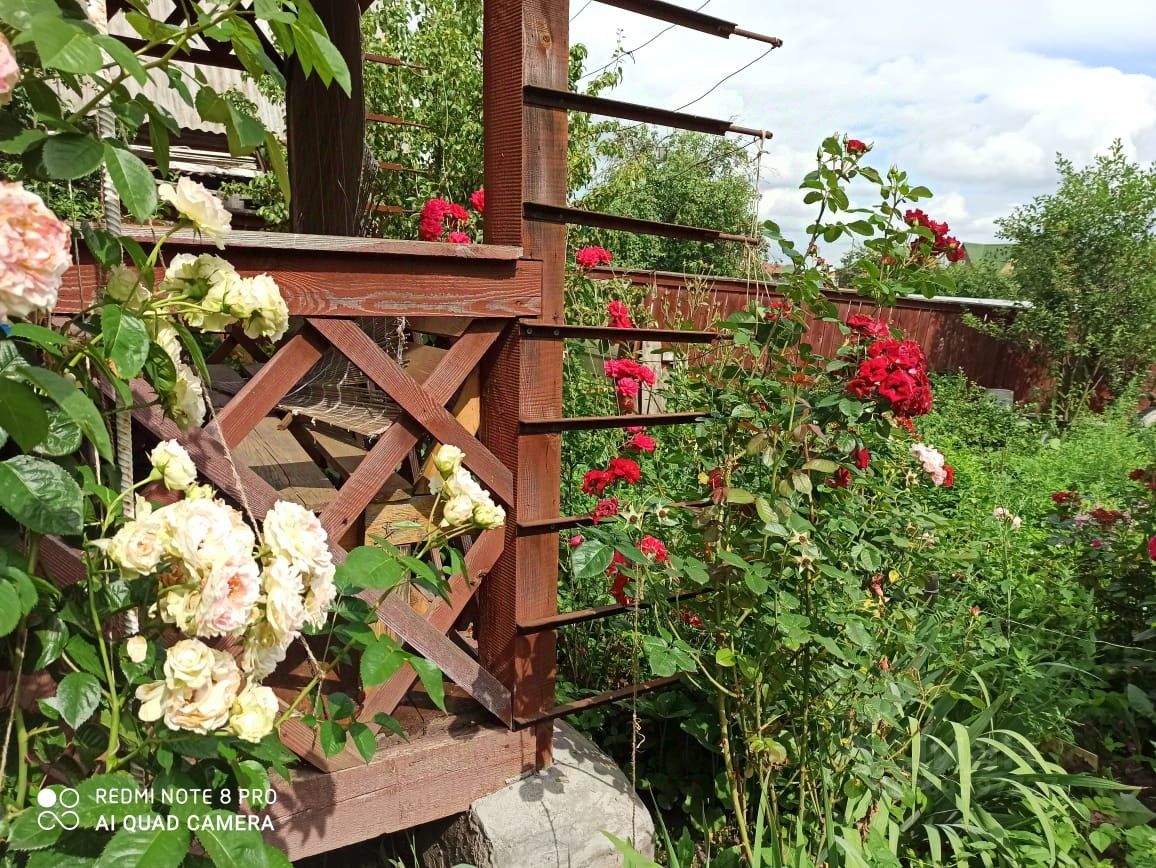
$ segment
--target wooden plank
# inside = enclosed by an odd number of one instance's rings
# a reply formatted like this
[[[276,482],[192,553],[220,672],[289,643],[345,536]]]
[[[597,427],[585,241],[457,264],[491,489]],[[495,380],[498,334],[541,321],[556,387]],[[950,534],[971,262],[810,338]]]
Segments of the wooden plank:
[[[234,459],[257,474],[274,488],[281,499],[293,501],[313,511],[321,511],[337,494],[334,485],[297,441],[291,432],[280,426],[276,419],[266,417],[261,419],[250,434],[240,443],[232,447]]]
[[[456,420],[472,435],[476,435],[480,427],[481,413],[480,375],[476,369],[469,376],[451,405],[449,409]],[[431,451],[422,469],[422,475],[428,479],[434,473],[434,462],[441,445],[437,445]]]
[[[521,419],[520,426],[522,431],[535,433],[577,430],[596,430],[642,426],[690,424],[710,415],[710,410],[670,413],[642,414],[625,414],[606,416],[539,418]]]
[[[329,253],[291,252],[280,247],[231,249],[225,254],[243,276],[265,273],[274,275],[292,315],[335,317],[383,316],[452,316],[501,318],[538,315],[541,264],[530,260],[509,261],[480,258],[381,256],[341,252],[338,245]],[[100,283],[100,271],[92,261],[84,261],[66,273],[56,311],[62,314],[76,313],[90,303]],[[217,254],[216,248],[200,248]],[[467,249],[475,245],[455,245]]]
[[[284,850],[290,860],[297,860],[468,810],[470,804],[534,769],[534,739],[528,731],[509,732],[504,726],[466,724],[402,744],[381,753],[369,764],[361,763],[344,770],[327,773],[296,770],[290,783],[275,779],[277,798],[263,813],[271,818],[276,829],[268,834],[267,841]]]
[[[259,421],[264,418],[320,359],[323,352],[323,344],[307,329],[289,339],[235,395],[233,399],[217,415],[218,426],[226,442],[233,447],[240,443]]]
[[[440,442],[455,445],[465,453],[465,463],[500,500],[509,505],[514,503],[511,471],[486,448],[443,406],[443,402],[431,396],[367,335],[352,322],[337,320],[312,320],[311,324],[391,397],[411,417]]]
[[[557,706],[531,717],[517,719],[518,724],[524,726],[540,725],[545,722],[552,721],[558,718],[574,714],[669,687],[681,680],[680,675],[656,678],[637,685],[632,685],[587,697]]]
[[[407,321],[411,330],[415,332],[432,335],[457,338],[462,335],[470,324],[471,320],[465,317],[409,317]]]

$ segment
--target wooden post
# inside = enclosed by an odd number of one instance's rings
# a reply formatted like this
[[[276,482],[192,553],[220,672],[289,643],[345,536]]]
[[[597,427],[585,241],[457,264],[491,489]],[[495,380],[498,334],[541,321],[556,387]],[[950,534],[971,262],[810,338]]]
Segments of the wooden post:
[[[291,61],[287,83],[286,113],[291,201],[291,228],[296,232],[348,236],[357,235],[364,205],[361,193],[361,184],[365,158],[365,115],[362,50],[360,27],[361,8],[357,0],[328,0],[313,5],[334,45],[339,49],[349,68],[352,88],[348,97],[336,82],[327,88],[316,74],[306,77],[296,59]]]
[[[505,550],[481,589],[478,635],[482,664],[513,689],[514,717],[526,718],[554,706],[555,638],[551,632],[519,637],[516,632],[517,622],[554,614],[557,606],[558,534],[518,536],[517,521],[558,516],[560,511],[560,434],[521,435],[518,419],[562,415],[562,342],[525,340],[514,327],[506,333],[491,360],[483,390],[482,439],[513,472],[517,507],[507,525]],[[568,87],[568,0],[486,0],[483,45],[485,139],[486,242],[523,246],[524,257],[542,261],[542,319],[562,322],[566,227],[523,220],[523,202],[530,200],[565,205],[567,193],[567,115],[562,112],[523,106],[523,86],[529,84],[564,89]],[[547,722],[537,726],[537,760],[540,768],[551,761],[553,723]]]

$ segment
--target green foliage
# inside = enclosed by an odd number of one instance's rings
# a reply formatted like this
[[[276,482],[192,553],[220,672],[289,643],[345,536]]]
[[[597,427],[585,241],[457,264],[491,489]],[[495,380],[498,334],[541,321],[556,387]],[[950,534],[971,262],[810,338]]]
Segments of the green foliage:
[[[986,259],[973,263],[960,263],[950,267],[945,271],[949,280],[942,288],[943,294],[959,297],[1012,300],[1020,298],[1020,291],[1014,270],[1011,266],[993,259]]]
[[[1129,161],[1119,141],[1083,169],[1060,156],[1057,160],[1059,186],[1055,193],[1040,196],[999,222],[1001,236],[1015,243],[1014,272],[1021,296],[1032,308],[1019,313],[1008,327],[989,329],[1014,339],[1047,359],[1054,382],[1054,401],[1059,419],[1069,421],[1100,392],[1117,393],[1136,373],[1147,373],[1156,339],[1156,168]]]

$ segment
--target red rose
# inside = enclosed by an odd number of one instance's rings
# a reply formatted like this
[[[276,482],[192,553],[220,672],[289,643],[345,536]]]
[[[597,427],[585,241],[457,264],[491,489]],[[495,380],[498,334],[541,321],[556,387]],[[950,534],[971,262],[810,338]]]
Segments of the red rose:
[[[612,261],[613,255],[607,250],[599,246],[588,246],[580,249],[576,252],[575,260],[578,265],[585,270],[588,270],[603,265],[609,265]]]
[[[853,396],[859,398],[867,398],[872,396],[875,390],[875,383],[869,379],[860,376],[849,381],[846,388],[847,392]]]
[[[1090,546],[1095,549],[1101,548],[1103,544],[1102,539],[1096,538],[1090,542]]]
[[[833,488],[845,488],[849,486],[851,482],[851,475],[849,471],[846,467],[839,467],[833,475],[828,480],[828,485]]]
[[[688,609],[684,607],[678,613],[681,620],[686,624],[697,629],[701,629],[703,625],[702,619]]]
[[[453,203],[448,206],[445,218],[459,225],[463,225],[468,222],[469,218],[468,212],[461,204]]]
[[[1146,475],[1146,471],[1142,468],[1136,468],[1130,472],[1128,478],[1131,480],[1136,481],[1143,480]]]
[[[599,501],[594,508],[591,515],[595,524],[598,524],[603,518],[607,518],[619,515],[619,503],[617,498],[607,498]]]
[[[856,155],[860,155],[866,152],[870,148],[867,144],[860,140],[856,139],[849,139],[846,143],[846,149],[849,154]]]
[[[609,303],[607,310],[608,310],[609,325],[616,328],[635,328],[634,324],[631,318],[629,310],[625,304],[618,300],[614,300]]]
[[[879,385],[879,394],[895,405],[902,405],[916,395],[916,383],[912,376],[904,371],[899,370],[888,374]]]
[[[641,539],[638,547],[641,552],[651,558],[658,563],[663,563],[669,561],[669,555],[664,543],[652,536],[646,535]]]
[[[584,476],[582,487],[583,492],[587,494],[595,494],[600,496],[607,486],[613,482],[614,478],[611,474],[604,470],[599,470],[595,469],[587,472]]]
[[[1156,536],[1152,536],[1148,541],[1147,546],[1148,554],[1150,559],[1156,561]]]
[[[654,438],[644,433],[635,433],[625,445],[625,449],[646,453],[653,453],[656,449],[656,442]]]
[[[584,539],[582,535],[577,535],[577,534],[570,537],[568,541],[569,547],[575,548],[579,546],[583,543]]]
[[[484,189],[479,189],[470,195],[470,203],[478,213],[484,213],[484,202],[485,198]]]
[[[869,466],[870,460],[870,452],[865,448],[857,448],[852,454],[853,461],[856,467],[861,470],[865,470]]]
[[[1078,503],[1079,499],[1078,495],[1070,491],[1060,491],[1052,494],[1051,498],[1056,505],[1065,505],[1073,502]]]
[[[891,365],[890,359],[883,357],[875,357],[866,359],[861,363],[858,372],[859,376],[866,379],[875,384],[879,384],[888,375]]]
[[[878,665],[881,671],[888,672],[892,671],[892,666],[887,656],[883,656],[880,660]]]
[[[447,237],[447,242],[455,244],[471,244],[472,240],[468,234],[462,231],[453,231]]]
[[[632,377],[622,377],[616,381],[615,388],[619,396],[626,398],[632,398],[638,395],[640,386],[638,380]]]
[[[879,338],[884,338],[888,337],[890,333],[887,325],[875,319],[864,314],[854,314],[847,319],[846,323],[848,327],[864,335]]]
[[[441,238],[444,231],[444,219],[451,206],[448,202],[440,198],[435,198],[427,201],[423,206],[421,213],[419,227],[419,237],[426,241],[435,241]]]
[[[955,472],[953,467],[945,464],[944,466],[945,476],[943,487],[952,487],[954,483]]]
[[[611,459],[606,472],[610,474],[612,478],[624,481],[628,484],[635,484],[641,479],[641,471],[639,466],[636,462],[628,458],[616,457]]]

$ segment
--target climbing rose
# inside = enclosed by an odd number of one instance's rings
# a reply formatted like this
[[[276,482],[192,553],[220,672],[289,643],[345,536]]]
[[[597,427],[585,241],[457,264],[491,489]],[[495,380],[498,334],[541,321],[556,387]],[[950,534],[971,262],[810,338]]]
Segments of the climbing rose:
[[[641,552],[651,558],[658,563],[663,563],[669,561],[669,555],[664,543],[652,536],[646,535],[641,540],[638,547]]]
[[[911,226],[919,226],[927,229],[934,235],[930,245],[931,256],[944,255],[948,262],[955,263],[966,257],[964,246],[957,239],[947,234],[950,230],[948,223],[933,220],[920,209],[911,209],[904,213],[904,220]],[[928,244],[925,238],[920,237],[911,242],[911,250],[918,256],[923,256]]]
[[[633,378],[645,383],[649,386],[653,386],[656,378],[653,369],[632,359],[612,359],[604,362],[604,372],[609,377],[617,379],[625,377]]]
[[[484,189],[478,189],[470,195],[470,202],[473,207],[479,214],[484,213],[485,196]]]
[[[192,222],[197,230],[211,239],[220,250],[224,247],[224,234],[231,228],[231,215],[224,207],[220,199],[201,184],[187,177],[181,177],[175,187],[170,184],[161,184],[158,189],[159,197],[174,207],[182,217]]]
[[[21,75],[19,67],[10,44],[5,36],[0,32],[0,107],[6,105],[11,101],[13,89],[20,79]]]
[[[634,328],[635,326],[631,318],[629,310],[625,304],[618,300],[613,300],[608,304],[608,309],[609,326],[617,328]]]
[[[870,147],[863,141],[856,139],[849,139],[846,143],[846,149],[849,154],[856,155],[860,155],[866,152]]]
[[[889,337],[890,333],[886,324],[864,314],[854,314],[847,319],[846,323],[848,327],[855,331],[867,336],[877,338],[885,338]]]
[[[570,537],[568,541],[569,547],[575,548],[579,546],[583,543],[585,537],[576,534]]]
[[[603,265],[608,265],[612,262],[613,256],[611,252],[600,246],[588,246],[579,249],[576,253],[575,258],[576,263],[584,270],[588,270]]]
[[[1052,494],[1051,498],[1056,505],[1066,505],[1075,502],[1079,502],[1079,499],[1078,495],[1070,491],[1060,491]]]
[[[846,388],[851,395],[860,398],[880,398],[890,403],[890,408],[897,416],[908,417],[922,415],[930,411],[932,404],[932,390],[927,374],[925,357],[919,344],[913,341],[887,338],[875,341],[868,349],[866,358],[860,364],[856,376],[849,381]]]
[[[462,231],[453,231],[447,237],[447,242],[454,244],[471,244],[472,240],[468,234]]]
[[[954,468],[950,465],[945,464],[943,470],[944,468],[945,479],[944,477],[943,487],[948,488],[952,487],[954,483],[955,473]]]
[[[597,524],[604,518],[616,516],[619,514],[619,503],[617,498],[607,498],[599,501],[591,513],[594,523]]]
[[[856,467],[861,470],[865,470],[868,466],[870,462],[870,452],[865,448],[857,448],[852,454],[853,461]]]
[[[640,387],[638,380],[632,377],[624,377],[617,380],[615,384],[616,392],[623,398],[633,398],[638,395]]]
[[[639,466],[634,460],[627,458],[617,457],[611,459],[608,466],[608,471],[617,479],[624,481],[628,484],[634,484],[640,481],[641,475],[641,471]]]
[[[587,494],[595,494],[600,496],[607,486],[614,482],[614,478],[611,474],[604,470],[592,469],[584,475],[582,487],[583,492]]]
[[[654,438],[644,433],[639,432],[634,434],[627,442],[625,448],[628,450],[646,453],[653,453],[656,449],[656,442]]]
[[[444,231],[444,220],[450,207],[448,202],[440,198],[434,198],[427,201],[423,206],[421,213],[419,227],[419,235],[422,240],[429,241],[436,241],[440,239]]]
[[[38,195],[24,189],[22,183],[0,183],[0,322],[12,316],[26,316],[34,311],[49,311],[55,306],[61,279],[70,262],[69,250],[70,230],[46,206]]]
[[[848,487],[851,481],[851,475],[849,470],[844,467],[839,467],[836,471],[833,476],[829,478],[828,483],[832,488],[844,488]]]
[[[149,459],[156,473],[170,491],[180,492],[185,490],[196,482],[196,467],[188,453],[181,444],[174,440],[167,440],[158,444],[149,455]]]
[[[948,473],[943,454],[931,446],[917,443],[911,445],[910,451],[920,462],[924,471],[928,473],[934,485],[941,486],[947,484]],[[954,474],[952,470],[952,483]]]
[[[1130,472],[1128,478],[1134,481],[1139,481],[1144,479],[1146,475],[1146,471],[1142,468],[1136,468]]]
[[[453,203],[448,206],[445,216],[451,223],[459,226],[468,222],[469,218],[468,212],[461,204]]]

